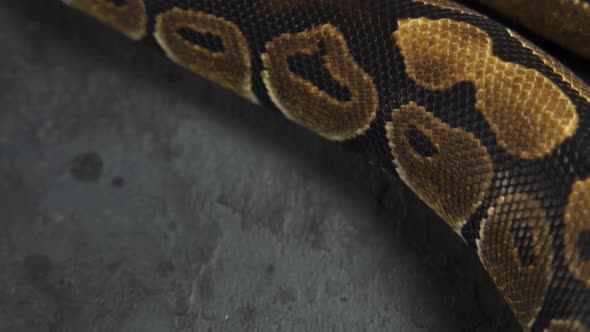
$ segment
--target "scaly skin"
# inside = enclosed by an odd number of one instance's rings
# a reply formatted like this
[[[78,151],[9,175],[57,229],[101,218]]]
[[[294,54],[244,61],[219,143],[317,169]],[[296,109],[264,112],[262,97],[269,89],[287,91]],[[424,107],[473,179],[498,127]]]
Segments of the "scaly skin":
[[[449,1],[413,0],[63,0],[136,39],[153,39],[171,60],[248,99],[283,113],[287,118],[328,139],[356,145],[388,171],[395,172],[474,249],[525,331],[590,331],[590,90],[582,81],[548,55],[513,32],[479,14]]]

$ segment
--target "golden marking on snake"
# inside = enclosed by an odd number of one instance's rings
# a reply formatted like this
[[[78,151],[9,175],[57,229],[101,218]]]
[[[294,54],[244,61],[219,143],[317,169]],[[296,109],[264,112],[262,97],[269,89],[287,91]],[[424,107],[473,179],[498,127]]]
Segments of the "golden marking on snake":
[[[570,271],[575,277],[590,286],[590,260],[587,253],[581,252],[585,245],[587,251],[590,244],[590,208],[590,179],[574,182],[568,200],[564,216],[565,232],[563,238],[565,247],[564,256]],[[581,244],[582,240],[586,242]]]
[[[86,13],[107,25],[123,33],[133,39],[138,40],[144,37],[146,32],[148,18],[146,8],[143,0],[125,0],[123,5],[118,5],[111,1],[107,0],[61,0],[65,3]]]
[[[480,238],[477,242],[478,254],[484,266],[505,298],[517,318],[526,331],[530,328],[543,303],[546,291],[551,281],[553,253],[552,240],[549,227],[549,222],[543,209],[538,201],[528,194],[522,193],[516,193],[499,197],[494,207],[488,210],[488,217],[481,221]]]
[[[585,332],[589,331],[582,323],[576,320],[551,320],[550,324],[548,328],[543,331],[545,332]]]
[[[509,35],[519,41],[523,47],[527,48],[543,62],[547,66],[552,69],[554,73],[561,77],[563,81],[570,85],[573,90],[577,92],[580,97],[590,103],[590,87],[576,75],[551,56],[518,34],[507,28]]]
[[[435,6],[435,7],[449,9],[458,12],[477,16],[481,16],[481,14],[471,9],[459,4],[452,1],[442,0],[412,0],[412,2],[425,4]]]
[[[590,20],[590,4],[586,2],[577,0],[481,0],[479,1],[505,15],[513,18],[517,20],[527,27],[548,38],[570,49],[587,58],[590,58],[590,26],[588,23]]]
[[[580,322],[576,320],[557,320],[553,319],[550,323],[548,328],[543,331],[546,332],[588,332],[589,330]]]
[[[375,119],[378,106],[378,94],[371,77],[358,65],[352,55],[344,38],[335,26],[327,24],[298,33],[284,34],[275,38],[266,45],[267,51],[262,57],[265,69],[262,73],[263,80],[272,100],[279,110],[289,119],[330,140],[341,141],[353,138],[362,134],[370,127],[371,122]],[[321,63],[336,82],[350,91],[350,100],[339,100],[289,69],[288,59],[297,55],[311,56],[321,52]],[[323,50],[319,45],[323,43]]]
[[[407,75],[421,87],[438,91],[448,89],[456,84],[467,81],[475,85],[476,91],[476,109],[481,112],[495,135],[499,145],[509,153],[524,159],[540,158],[546,155],[575,132],[579,121],[575,106],[557,85],[537,71],[518,64],[504,62],[492,53],[492,40],[484,31],[470,24],[447,19],[433,20],[427,18],[399,19],[399,29],[392,34],[404,58]]]
[[[258,99],[252,90],[250,50],[246,39],[236,24],[219,17],[198,11],[186,10],[175,7],[157,16],[156,20],[154,36],[162,48],[173,61],[253,102],[258,104]],[[220,39],[222,44],[222,50],[211,50],[201,45],[195,44],[187,40],[178,32],[182,29],[189,30],[204,35],[211,35]]]
[[[493,173],[493,163],[485,148],[474,135],[459,128],[452,128],[430,113],[423,107],[413,102],[393,111],[391,122],[386,123],[386,130],[390,148],[394,158],[394,163],[399,175],[404,181],[421,199],[441,216],[449,225],[452,229],[459,233],[468,218],[479,206],[492,179]],[[416,144],[422,144],[422,149],[436,151],[427,151],[426,155],[415,149]],[[422,142],[415,141],[422,138]]]

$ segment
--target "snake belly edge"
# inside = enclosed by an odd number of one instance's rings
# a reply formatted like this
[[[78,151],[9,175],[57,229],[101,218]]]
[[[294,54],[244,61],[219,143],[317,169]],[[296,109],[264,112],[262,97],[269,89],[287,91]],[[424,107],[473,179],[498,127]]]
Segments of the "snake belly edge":
[[[476,251],[482,262],[525,331],[590,331],[590,88],[558,62],[515,33],[476,12],[449,1],[425,0],[64,0],[132,38],[155,41],[170,59],[251,101],[282,112],[289,119],[326,138],[360,147],[382,168],[397,173],[406,184]]]

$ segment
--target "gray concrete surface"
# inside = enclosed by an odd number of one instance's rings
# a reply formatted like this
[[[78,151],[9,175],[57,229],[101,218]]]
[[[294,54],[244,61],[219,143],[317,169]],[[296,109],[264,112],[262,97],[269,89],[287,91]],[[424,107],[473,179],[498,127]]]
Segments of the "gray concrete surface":
[[[0,307],[0,331],[510,331],[517,331],[516,323],[472,252],[406,188],[340,147],[321,140],[272,113],[249,104],[173,65],[151,47],[135,43],[52,0],[5,0],[0,3]]]

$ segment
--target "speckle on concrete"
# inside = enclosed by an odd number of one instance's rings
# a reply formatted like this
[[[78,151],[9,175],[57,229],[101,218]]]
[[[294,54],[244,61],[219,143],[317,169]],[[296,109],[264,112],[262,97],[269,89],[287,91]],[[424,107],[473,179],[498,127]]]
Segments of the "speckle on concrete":
[[[0,64],[0,214],[0,331],[437,331],[518,331],[517,325],[473,253],[399,181],[367,166],[364,160],[289,123],[279,115],[249,104],[174,65],[151,46],[134,43],[56,1],[6,0],[0,4]]]
[[[101,157],[98,153],[94,152],[84,152],[86,153],[81,153],[75,156],[71,163],[70,172],[72,176],[76,179],[80,181],[95,181],[99,179],[102,174],[103,168],[103,162]]]

